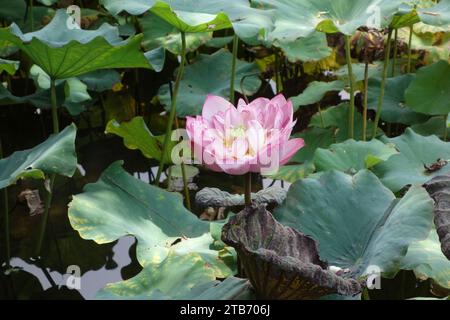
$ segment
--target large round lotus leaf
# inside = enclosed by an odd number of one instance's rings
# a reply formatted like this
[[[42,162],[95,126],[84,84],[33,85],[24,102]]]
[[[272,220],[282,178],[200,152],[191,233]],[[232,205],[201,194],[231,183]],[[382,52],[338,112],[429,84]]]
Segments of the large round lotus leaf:
[[[337,81],[325,82],[315,81],[311,82],[305,90],[299,95],[291,98],[294,106],[296,108],[303,106],[310,105],[320,102],[328,92],[336,91],[340,91],[344,90],[345,86],[344,82],[339,80],[335,80]]]
[[[162,151],[161,147],[165,136],[155,136],[151,133],[142,117],[135,117],[129,122],[118,123],[116,120],[111,120],[107,125],[105,132],[107,133],[114,134],[122,138],[126,147],[132,150],[140,150],[146,158],[161,160]],[[166,156],[164,159],[164,163],[172,163],[170,159],[172,148],[179,142],[173,141],[168,148]]]
[[[406,100],[406,104],[415,111],[431,115],[447,115],[450,111],[450,64],[446,61],[442,60],[430,65],[422,68],[418,71],[415,79],[413,79],[405,94]]]
[[[7,89],[2,85],[0,85],[0,106],[8,105],[25,104],[30,104],[38,108],[49,109],[51,108],[50,94],[50,90],[38,90],[34,93],[30,95],[21,97],[15,96]],[[58,105],[62,105],[64,101],[64,94],[63,90],[62,85],[57,87],[57,91]]]
[[[126,0],[128,1],[120,0],[99,0],[100,4],[104,6],[112,15],[117,15],[124,11],[132,15],[141,15],[147,11],[155,4],[156,0]]]
[[[252,4],[256,7],[271,10],[275,10],[275,17],[274,28],[268,36],[270,40],[293,41],[301,37],[306,37],[313,33],[316,29],[323,32],[330,33],[341,32],[348,35],[352,35],[360,26],[367,26],[376,23],[376,14],[378,9],[382,17],[379,22],[384,26],[390,23],[391,18],[396,12],[403,0],[319,0],[315,1],[303,0],[251,0]]]
[[[280,167],[278,171],[274,174],[266,177],[275,180],[281,180],[289,182],[289,183],[293,183],[301,179],[303,179],[314,172],[315,168],[311,160],[306,162],[306,163],[298,165],[287,165]]]
[[[353,174],[362,169],[369,169],[379,163],[388,159],[393,155],[398,153],[393,144],[385,144],[378,140],[374,139],[369,142],[350,140],[337,144],[332,145],[327,149],[318,148],[314,157],[314,162],[315,166],[318,171],[337,170]]]
[[[200,220],[183,206],[181,194],[169,192],[139,180],[124,171],[120,162],[116,162],[105,171],[97,182],[86,186],[83,193],[75,196],[69,207],[69,217],[72,227],[79,232],[82,238],[92,240],[100,244],[112,242],[126,235],[133,235],[138,239],[137,252],[137,257],[142,266],[161,263],[171,252],[180,255],[187,255],[196,252],[213,269],[216,276],[224,278],[233,273],[220,254],[224,247],[220,247],[215,250],[209,248],[215,242],[210,233],[210,224]],[[227,254],[224,259],[230,259]]]
[[[444,255],[441,250],[441,246],[435,229],[432,229],[427,239],[411,244],[406,255],[401,264],[401,268],[407,270],[413,270],[417,278],[424,280],[431,278],[439,285],[444,288],[450,289],[450,261]]]
[[[429,118],[425,114],[414,112],[405,104],[405,92],[413,79],[414,79],[414,75],[409,74],[387,79],[383,104],[383,108],[381,114],[381,119],[391,123],[414,124],[424,122]],[[368,108],[372,110],[376,111],[380,94],[381,82],[381,78],[371,78],[369,81]]]
[[[163,47],[174,54],[179,55],[181,52],[181,32],[176,28],[155,14],[150,13],[139,19],[143,32],[144,36],[142,44],[145,48],[147,50],[155,49],[159,47]],[[206,32],[204,33],[190,33],[186,34],[186,41],[187,51],[190,52],[197,50],[200,46],[204,44],[212,38],[212,32]]]
[[[416,124],[411,126],[410,128],[415,132],[418,134],[425,136],[435,135],[442,139],[444,138],[445,132],[445,128],[447,124],[447,119],[441,116],[435,116],[437,117],[432,117],[425,122]]]
[[[283,42],[278,42],[274,44],[283,50],[286,56],[290,62],[295,63],[299,61],[307,62],[314,61],[318,61],[325,58],[329,57],[332,53],[332,49],[328,45],[326,35],[322,33],[318,32],[314,32],[311,36],[304,38],[300,38],[294,41],[285,43]]]
[[[7,21],[19,21],[24,19],[26,12],[26,4],[25,0],[13,0],[15,1],[7,0],[0,0],[0,19]]]
[[[18,180],[23,178],[44,179],[49,174],[57,174],[71,177],[74,173],[76,169],[77,163],[75,148],[76,126],[72,124],[58,134],[50,136],[47,140],[32,149],[15,152],[9,157],[0,160],[0,189],[4,188],[14,183]]]
[[[440,0],[438,4],[429,8],[421,8],[417,10],[417,12],[422,22],[429,25],[440,26],[450,25],[450,0]]]
[[[61,79],[75,77],[99,69],[122,68],[151,68],[148,61],[140,50],[140,43],[142,36],[137,36],[125,41],[121,39],[117,28],[104,23],[98,30],[91,30],[71,29],[68,25],[69,16],[65,10],[58,10],[52,21],[45,27],[39,31],[23,34],[17,25],[13,24],[8,29],[0,29],[0,40],[6,40],[16,45],[22,50],[49,75],[56,79]]]
[[[389,142],[395,145],[400,154],[392,156],[388,161],[378,164],[373,170],[386,186],[395,192],[410,184],[422,184],[434,177],[450,171],[450,165],[445,165],[441,168],[437,167],[437,170],[433,170],[433,165],[438,163],[440,159],[445,160],[450,159],[450,143],[443,142],[435,136],[425,137],[415,133],[412,129],[408,128],[402,136],[390,139],[382,136],[381,140],[387,143]]]
[[[212,94],[224,97],[228,97],[230,88],[231,74],[232,54],[223,49],[211,55],[207,55],[201,54],[193,64],[186,66],[184,74],[180,85],[179,98],[177,102],[177,113],[179,117],[197,115],[201,113],[205,98],[208,94]],[[235,90],[250,96],[257,92],[261,84],[259,76],[259,70],[255,64],[237,60],[236,69]],[[162,104],[169,110],[171,105],[170,86],[167,84],[161,87],[159,91],[159,98]],[[241,80],[245,77],[243,81],[241,90]]]
[[[402,199],[398,200],[390,190],[383,186],[376,176],[369,171],[363,170],[353,176],[337,171],[330,171],[323,173],[319,179],[305,179],[297,182],[291,186],[285,204],[275,211],[275,217],[282,223],[313,237],[319,244],[320,257],[330,265],[350,270],[348,275],[359,276],[366,274],[368,266],[378,266],[386,276],[392,276],[399,270],[399,264],[405,255],[408,247],[413,242],[426,238],[432,226],[433,212],[433,202],[423,187],[412,187]]]

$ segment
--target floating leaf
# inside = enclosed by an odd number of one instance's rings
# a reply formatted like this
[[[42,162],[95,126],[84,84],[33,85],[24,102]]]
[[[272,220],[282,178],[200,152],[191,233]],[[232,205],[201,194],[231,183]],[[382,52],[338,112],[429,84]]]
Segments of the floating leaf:
[[[391,138],[382,137],[381,140],[386,143],[393,143],[396,147],[400,154],[392,156],[388,161],[379,164],[372,169],[380,178],[383,183],[390,189],[395,192],[410,184],[422,184],[428,181],[432,178],[450,171],[450,165],[445,165],[439,169],[434,171],[426,169],[431,167],[441,159],[445,161],[450,159],[450,143],[443,142],[435,136],[426,137],[416,134],[412,129],[407,128],[405,133],[401,137]]]
[[[315,154],[314,161],[315,166],[318,171],[337,170],[349,173],[355,173],[363,169],[369,169],[381,162],[387,160],[392,156],[398,153],[393,145],[384,144],[378,140],[374,139],[368,142],[349,140],[342,143],[332,145],[327,149],[318,148]]]
[[[424,122],[429,118],[425,114],[414,112],[405,104],[405,92],[411,82],[414,78],[412,74],[408,74],[386,79],[385,93],[383,103],[383,108],[381,114],[381,119],[391,123],[414,124]],[[377,108],[381,85],[381,78],[371,78],[369,81],[368,108],[375,111]]]
[[[429,8],[421,8],[417,10],[417,12],[422,22],[429,25],[440,26],[450,25],[450,0],[440,0],[436,5]]]
[[[416,78],[412,81],[405,94],[406,100],[406,104],[414,111],[430,115],[447,115],[450,111],[450,64],[446,61],[442,60],[430,65],[422,68],[418,70]]]
[[[345,88],[345,84],[339,80],[329,82],[323,82],[315,81],[311,82],[305,90],[299,95],[291,98],[294,106],[295,107],[310,105],[320,102],[328,92],[335,91],[341,91]]]
[[[425,239],[431,229],[433,202],[423,187],[412,187],[402,199],[398,200],[390,190],[383,186],[376,176],[369,171],[363,170],[353,176],[337,171],[330,171],[323,173],[319,179],[308,179],[300,180],[291,186],[285,204],[277,209],[274,215],[281,223],[294,228],[314,238],[319,244],[320,257],[330,265],[349,270],[349,276],[355,277],[365,275],[369,266],[373,265],[379,267],[385,276],[393,276],[399,269],[399,264],[405,255],[408,247],[412,242]]]
[[[308,161],[304,164],[298,165],[287,165],[280,167],[276,174],[268,176],[266,177],[275,180],[281,180],[286,181],[292,183],[296,182],[298,180],[303,179],[314,172],[315,168],[312,161]]]
[[[98,30],[83,30],[69,27],[67,22],[69,17],[65,10],[58,10],[52,21],[44,28],[35,32],[23,34],[17,25],[13,23],[8,29],[0,29],[0,39],[9,41],[17,46],[22,50],[50,76],[56,79],[62,79],[74,77],[99,69],[122,68],[132,67],[137,68],[150,68],[150,65],[140,50],[141,36],[136,36],[124,42],[120,37],[117,28],[104,23]]]
[[[328,57],[332,54],[332,49],[328,45],[325,33],[315,32],[311,36],[304,38],[300,38],[294,41],[285,43],[281,42],[274,44],[283,50],[286,56],[290,62],[295,63],[299,61],[307,62],[314,61],[318,61]]]
[[[183,78],[180,85],[179,96],[184,98],[178,100],[177,105],[177,113],[179,117],[194,115],[200,114],[204,103],[205,97],[209,94],[228,97],[230,88],[231,76],[230,72],[232,60],[232,54],[227,51],[222,49],[211,55],[207,55],[201,54],[193,64],[186,66]],[[259,71],[255,64],[237,60],[235,85],[236,91],[249,95],[256,93],[262,83],[259,77]],[[162,86],[159,91],[159,98],[162,104],[166,106],[166,110],[169,110],[171,101],[169,84]],[[241,82],[243,79],[243,93],[241,89]]]
[[[0,160],[0,189],[4,188],[16,183],[20,179],[30,178],[35,179],[45,179],[46,175],[51,174],[57,174],[70,177],[74,174],[77,164],[77,160],[75,150],[75,145],[76,129],[75,125],[71,125],[58,134],[50,136],[46,141],[31,149],[22,151],[18,151],[14,153],[9,157]]]

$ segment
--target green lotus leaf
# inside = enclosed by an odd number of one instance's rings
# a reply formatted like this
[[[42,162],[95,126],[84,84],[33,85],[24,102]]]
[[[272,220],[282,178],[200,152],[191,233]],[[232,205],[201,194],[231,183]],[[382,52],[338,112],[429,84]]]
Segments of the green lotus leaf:
[[[310,105],[320,102],[328,92],[335,91],[341,91],[345,89],[345,84],[339,80],[335,80],[337,81],[328,82],[312,81],[308,86],[300,95],[291,98],[294,106],[295,107]]]
[[[340,105],[328,108],[320,113],[315,114],[312,118],[310,123],[310,127],[335,128],[334,135],[334,142],[342,142],[348,140],[348,103],[342,103]],[[363,122],[361,113],[356,113],[355,116],[354,133],[355,137],[362,137],[363,127]],[[374,121],[368,120],[367,125],[367,136],[370,137],[373,130]]]
[[[315,171],[315,168],[311,160],[306,162],[306,163],[298,165],[287,165],[280,167],[276,174],[268,176],[266,177],[275,180],[281,180],[286,181],[290,183],[293,183],[299,180],[307,177],[307,176]]]
[[[9,0],[0,0],[0,19],[2,19],[8,21],[19,21],[24,19],[26,12],[27,6],[25,0],[17,0],[13,1]]]
[[[51,107],[50,94],[50,90],[38,90],[34,93],[30,95],[22,97],[15,96],[7,89],[2,85],[0,85],[0,106],[7,105],[26,104],[30,104],[38,108],[43,108],[47,109]],[[57,88],[58,96],[58,100],[62,105],[64,98],[64,93],[61,87]]]
[[[33,179],[45,179],[48,174],[57,174],[70,177],[74,174],[77,164],[75,149],[76,126],[73,124],[58,134],[50,136],[46,141],[31,149],[22,151],[17,151],[7,158],[0,159],[0,189],[4,188],[16,183],[20,179],[32,178]]]
[[[365,77],[365,63],[353,63],[352,65],[353,71],[354,81],[357,82],[364,81]],[[381,77],[383,69],[383,64],[379,62],[374,62],[373,64],[369,64],[369,68],[368,73],[369,79],[375,77]],[[347,84],[348,82],[348,66],[344,65],[338,69],[335,73],[338,79]]]
[[[155,136],[151,133],[142,117],[135,117],[129,122],[125,122],[119,123],[115,120],[111,120],[107,125],[105,132],[107,133],[114,134],[122,138],[126,147],[132,150],[140,150],[146,158],[160,160],[162,153],[163,136]],[[170,156],[173,147],[179,142],[173,141],[168,149],[166,157],[164,159],[164,163],[168,164],[171,163]]]
[[[314,61],[318,61],[325,58],[329,57],[332,53],[332,49],[328,45],[326,35],[322,33],[318,32],[314,32],[311,36],[304,38],[300,38],[294,41],[285,43],[281,42],[274,43],[275,45],[283,50],[286,56],[290,62],[295,63],[299,61],[307,62]]]
[[[252,4],[256,7],[268,10],[275,10],[275,18],[274,27],[267,37],[272,40],[289,41],[294,41],[299,38],[309,36],[316,30],[328,33],[332,33],[341,32],[348,35],[353,35],[356,30],[360,27],[375,23],[374,18],[377,9],[383,18],[379,21],[381,25],[380,27],[388,25],[403,0],[320,0],[316,1],[300,0],[251,0]]]
[[[82,75],[78,77],[82,82],[86,84],[88,89],[91,91],[99,92],[103,92],[111,89],[117,84],[121,84],[121,78],[120,73],[112,69],[107,69],[103,70],[98,70]]]
[[[418,70],[416,78],[413,79],[405,94],[406,100],[406,104],[414,111],[430,115],[447,115],[450,111],[450,64],[446,61],[442,60],[430,65],[422,68]]]
[[[325,128],[313,126],[309,128],[305,131],[299,134],[294,134],[293,137],[297,138],[301,138],[307,142],[305,146],[298,151],[291,159],[291,162],[304,163],[313,159],[315,152],[318,148],[326,148],[335,142],[334,137],[335,128]]]
[[[433,202],[423,187],[412,187],[402,199],[396,199],[393,193],[382,184],[374,174],[364,169],[353,176],[337,171],[330,171],[323,173],[319,179],[305,179],[297,182],[291,186],[285,204],[277,209],[274,214],[278,221],[313,237],[319,244],[320,257],[330,265],[339,267],[343,269],[349,269],[348,276],[356,277],[366,275],[368,266],[377,266],[386,277],[393,276],[399,269],[399,265],[411,243],[426,238],[432,228],[433,212]]]
[[[378,140],[374,139],[369,142],[350,140],[337,144],[332,145],[327,149],[318,148],[314,157],[314,162],[315,166],[318,171],[337,170],[349,173],[355,173],[360,170],[365,169],[369,169],[381,162],[387,160],[392,156],[398,153],[393,145],[385,144]]]
[[[414,112],[405,104],[405,92],[415,75],[407,74],[392,78],[388,78],[386,83],[385,92],[383,103],[383,108],[381,114],[381,119],[388,122],[392,123],[413,124],[425,122],[428,118],[425,114]],[[370,78],[369,83],[368,108],[372,110],[376,111],[381,87],[381,78]]]
[[[172,53],[177,55],[181,54],[181,32],[176,28],[155,14],[150,13],[139,19],[143,32],[144,36],[142,44],[147,50],[163,47]],[[203,33],[192,33],[186,34],[186,46],[188,53],[196,50],[212,38],[212,32],[205,32]]]
[[[18,61],[14,61],[2,59],[0,57],[0,74],[4,71],[8,73],[10,75],[14,75],[15,73],[19,68],[20,62]]]
[[[450,159],[450,143],[443,142],[435,136],[424,137],[414,132],[412,129],[408,128],[402,136],[394,138],[381,137],[381,141],[388,143],[393,143],[396,147],[400,154],[393,156],[387,161],[379,164],[372,169],[380,178],[385,185],[395,192],[410,184],[422,184],[434,177],[450,171],[450,165],[445,165],[437,170],[430,170],[425,167],[431,168],[433,164],[437,163],[439,159],[445,160]]]
[[[186,67],[180,86],[179,92],[179,96],[184,98],[178,100],[177,105],[177,113],[179,117],[197,115],[201,113],[205,98],[208,94],[212,94],[224,97],[228,97],[230,88],[231,76],[230,72],[232,60],[232,54],[223,49],[211,55],[200,54],[196,61]],[[236,91],[243,93],[249,96],[257,92],[261,84],[259,77],[259,70],[255,64],[238,60],[236,67],[236,76],[235,85]],[[167,84],[161,87],[158,96],[162,104],[166,106],[166,110],[169,110],[171,102],[170,91],[170,86]],[[241,90],[241,81],[243,82]]]
[[[211,39],[205,44],[207,47],[216,48],[222,48],[224,47],[233,41],[233,36],[229,36],[225,37],[215,37]]]
[[[427,239],[412,243],[409,248],[407,253],[401,263],[401,268],[407,270],[413,270],[417,278],[423,280],[432,279],[440,286],[447,289],[450,289],[450,262],[444,255],[441,250],[441,245],[436,230],[432,229]]]
[[[417,12],[422,22],[429,25],[440,26],[445,26],[450,24],[450,0],[440,0],[436,5],[429,8],[421,8],[417,10]]]
[[[420,123],[413,125],[410,127],[414,132],[423,136],[426,136],[435,135],[442,139],[444,139],[443,138],[445,134],[445,129],[447,121],[441,116],[435,116],[437,117],[432,117],[428,120],[426,122]]]
[[[214,241],[210,233],[211,224],[200,220],[183,206],[182,197],[177,193],[171,193],[137,179],[124,171],[120,162],[115,162],[104,172],[96,183],[87,185],[83,193],[75,196],[69,206],[69,217],[72,227],[77,230],[82,238],[92,240],[100,244],[112,242],[125,235],[133,235],[138,239],[137,252],[137,259],[144,268],[151,265],[159,264],[172,254],[183,256],[195,253],[201,256],[204,264],[208,264],[216,276],[224,278],[230,275],[233,271],[220,256],[220,250],[227,249],[223,246],[214,249],[210,248]]]
[[[124,11],[132,15],[141,15],[147,11],[155,4],[156,0],[129,0],[125,1],[121,0],[99,0],[100,4],[104,6],[111,14],[115,16]]]
[[[39,0],[37,1],[47,6],[50,6],[56,3],[57,2],[59,1],[57,0]]]
[[[52,21],[45,27],[38,31],[24,34],[15,23],[8,28],[0,30],[0,39],[9,41],[17,46],[23,51],[52,78],[61,79],[75,77],[99,69],[122,68],[150,68],[149,63],[140,50],[140,43],[142,36],[135,36],[124,42],[120,37],[117,28],[104,23],[98,30],[83,30],[75,28],[71,29],[68,22],[70,17],[65,10],[58,10]]]

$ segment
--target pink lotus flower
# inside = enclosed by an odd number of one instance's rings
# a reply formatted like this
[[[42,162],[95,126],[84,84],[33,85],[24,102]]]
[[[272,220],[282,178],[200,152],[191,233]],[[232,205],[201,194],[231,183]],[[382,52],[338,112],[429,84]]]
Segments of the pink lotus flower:
[[[187,117],[187,133],[193,146],[196,160],[214,171],[227,173],[233,175],[240,175],[250,172],[261,172],[265,174],[276,173],[279,167],[287,163],[298,150],[304,146],[303,139],[289,139],[296,121],[293,121],[293,109],[292,102],[285,99],[283,95],[279,95],[271,100],[264,98],[259,98],[247,105],[241,98],[236,109],[229,101],[217,96],[209,95],[203,107],[202,116],[192,117]]]

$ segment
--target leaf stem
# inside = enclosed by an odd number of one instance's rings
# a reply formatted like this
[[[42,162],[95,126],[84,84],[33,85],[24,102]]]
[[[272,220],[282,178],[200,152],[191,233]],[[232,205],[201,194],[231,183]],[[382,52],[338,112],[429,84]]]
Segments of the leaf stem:
[[[394,49],[393,56],[392,71],[392,75],[390,76],[394,77],[395,75],[397,61],[398,51],[398,29],[396,28],[394,32]]]
[[[3,208],[5,220],[5,237],[6,255],[5,255],[7,267],[11,266],[10,265],[11,254],[10,247],[10,231],[9,212],[8,197],[7,188],[5,188],[1,190],[1,198],[3,201]],[[3,156],[2,142],[0,138],[0,159],[4,158],[3,157]]]
[[[34,5],[33,0],[29,0],[29,8],[30,16],[31,32],[35,31],[34,30]]]
[[[364,91],[363,112],[363,123],[362,136],[362,140],[365,141],[367,140],[367,127],[368,107],[368,90],[369,70],[369,63],[367,59],[365,61],[364,83]]]
[[[182,45],[181,56],[181,63],[179,67],[174,88],[173,95],[171,103],[171,109],[167,126],[166,133],[164,139],[162,152],[158,170],[155,182],[155,186],[159,186],[160,182],[161,175],[163,170],[165,157],[168,150],[170,141],[173,124],[176,116],[176,108],[178,92],[180,87],[181,80],[184,72],[184,68],[186,61],[186,37],[185,32],[181,32]]]
[[[185,165],[183,161],[181,164],[181,168],[183,183],[184,192],[186,201],[186,208],[190,211],[191,211],[191,207],[190,194],[188,186],[188,182],[187,179]],[[179,129],[178,119],[175,116],[175,121],[176,129]],[[170,183],[170,178],[169,181]]]
[[[51,207],[53,187],[56,176],[54,173],[50,175],[48,189],[46,193],[44,207],[44,211],[40,228],[40,231],[35,254],[37,258],[41,252],[43,242],[45,235],[48,222],[50,207]],[[51,80],[51,104],[52,112],[53,130],[54,134],[59,133],[59,128],[58,111],[56,89],[56,81],[53,77]]]
[[[412,51],[412,37],[414,29],[412,24],[409,29],[410,33],[409,32],[408,50],[407,70],[408,75],[410,72],[411,74],[411,69]]]
[[[354,83],[353,70],[352,66],[351,53],[351,36],[345,34],[345,43],[346,59],[348,70],[349,83],[350,93],[350,102],[348,120],[349,133],[348,135],[349,139],[354,139],[354,124],[355,110]]]
[[[232,65],[230,83],[230,93],[229,97],[232,104],[234,104],[235,96],[235,88],[236,70],[237,56],[238,52],[239,40],[238,36],[235,34],[233,38],[233,50],[232,54],[233,56],[232,61]]]
[[[385,90],[386,80],[388,76],[388,69],[390,58],[391,45],[392,33],[392,29],[390,29],[389,32],[388,36],[387,45],[383,70],[381,85],[379,98],[378,101],[377,110],[374,124],[373,129],[372,138],[373,140],[376,136],[380,119],[381,117],[381,113],[384,100]]]
[[[251,172],[248,172],[245,176],[245,203],[246,207],[247,207],[251,206],[252,202],[251,197],[251,192],[252,186],[251,188],[252,180],[252,176]]]

